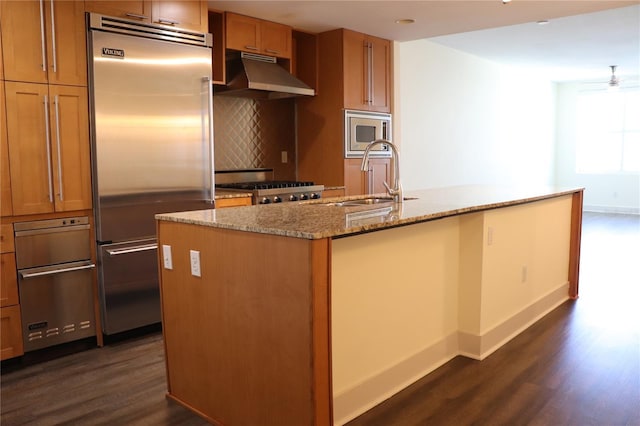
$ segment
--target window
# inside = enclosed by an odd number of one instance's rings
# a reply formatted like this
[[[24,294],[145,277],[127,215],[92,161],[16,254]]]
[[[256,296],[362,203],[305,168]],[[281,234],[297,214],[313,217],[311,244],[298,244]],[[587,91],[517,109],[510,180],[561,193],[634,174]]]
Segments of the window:
[[[635,173],[640,172],[640,89],[636,88],[613,92],[605,91],[581,92],[578,97],[577,107],[576,173]]]

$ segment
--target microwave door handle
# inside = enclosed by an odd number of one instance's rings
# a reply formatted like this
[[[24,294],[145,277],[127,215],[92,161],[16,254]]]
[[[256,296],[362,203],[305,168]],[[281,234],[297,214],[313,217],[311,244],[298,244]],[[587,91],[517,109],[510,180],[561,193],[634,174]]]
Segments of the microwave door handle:
[[[384,120],[382,123],[382,139],[389,140],[388,137],[387,132],[388,134],[387,124],[386,120],[385,122]]]

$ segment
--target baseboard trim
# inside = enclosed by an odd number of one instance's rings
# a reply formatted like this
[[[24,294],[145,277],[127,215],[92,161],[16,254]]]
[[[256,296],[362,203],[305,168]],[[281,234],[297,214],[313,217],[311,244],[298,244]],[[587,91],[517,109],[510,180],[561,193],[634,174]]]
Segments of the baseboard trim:
[[[568,293],[569,283],[566,282],[504,321],[481,335],[461,332],[455,332],[421,351],[339,394],[334,394],[333,403],[334,425],[340,426],[360,415],[389,398],[459,355],[478,360],[483,360],[541,318],[569,299]]]
[[[384,401],[420,379],[458,355],[458,333],[454,332],[440,341],[426,348],[421,351],[338,395],[334,395],[333,402],[334,425],[338,426],[344,424]]]
[[[625,214],[631,214],[640,215],[640,208],[636,207],[611,206],[592,205],[584,205],[583,211],[587,212],[602,213]]]

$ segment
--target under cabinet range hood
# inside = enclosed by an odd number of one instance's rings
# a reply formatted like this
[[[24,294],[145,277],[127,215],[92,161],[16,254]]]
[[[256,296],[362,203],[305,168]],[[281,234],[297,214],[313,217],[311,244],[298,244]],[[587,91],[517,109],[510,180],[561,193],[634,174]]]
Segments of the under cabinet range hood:
[[[277,99],[301,96],[313,96],[316,92],[303,82],[299,80],[278,64],[276,58],[272,57],[242,52],[240,56],[236,55],[227,59],[227,73],[230,77],[226,86],[216,88],[215,95],[224,95],[240,97],[247,97],[261,99]]]

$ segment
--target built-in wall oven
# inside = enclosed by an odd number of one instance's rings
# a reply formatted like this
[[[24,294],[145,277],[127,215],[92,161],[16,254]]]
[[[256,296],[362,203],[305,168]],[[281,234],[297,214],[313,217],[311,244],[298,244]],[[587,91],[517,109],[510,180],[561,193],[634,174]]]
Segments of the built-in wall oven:
[[[385,113],[360,111],[354,110],[344,110],[344,132],[345,158],[361,158],[368,145],[373,141],[380,139],[384,139],[390,142],[392,137],[391,128],[391,114]],[[374,147],[370,152],[370,156],[387,158],[391,157],[391,151],[388,145],[382,144]]]
[[[71,217],[69,218],[14,223],[16,261],[18,270],[18,282],[22,321],[22,329],[25,352],[96,335],[94,306],[93,276],[95,265],[91,260],[91,233],[88,217]]]

